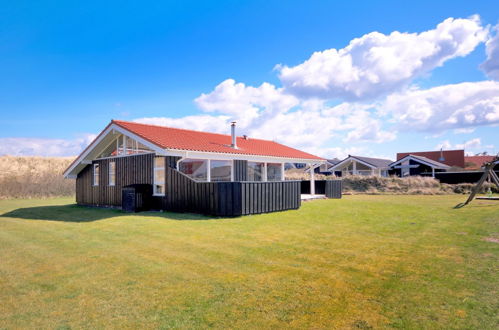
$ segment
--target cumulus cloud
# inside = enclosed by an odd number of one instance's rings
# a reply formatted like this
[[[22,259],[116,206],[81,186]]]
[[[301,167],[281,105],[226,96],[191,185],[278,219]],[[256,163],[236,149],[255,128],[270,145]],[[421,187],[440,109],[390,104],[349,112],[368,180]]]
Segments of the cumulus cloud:
[[[443,131],[448,129],[472,127],[499,123],[499,82],[491,81],[484,81],[480,82],[471,82],[441,86],[423,90],[413,89],[389,95],[381,106],[381,113],[392,116],[397,126],[403,129],[422,131]]]
[[[346,137],[345,142],[371,142],[380,143],[387,142],[395,140],[397,136],[395,132],[383,130],[381,127],[381,124],[379,120],[373,120],[369,122],[357,127],[351,131],[347,133]]]
[[[264,83],[258,87],[247,86],[242,83],[237,83],[232,79],[227,79],[215,87],[211,93],[205,94],[201,94],[195,101],[199,108],[206,112],[220,112],[238,119],[242,125],[246,125],[253,120],[261,115],[270,116],[287,111],[297,105],[299,101],[296,97],[283,93],[283,89],[268,83]]]
[[[60,139],[25,138],[0,138],[0,155],[27,156],[42,156],[59,157],[76,156],[97,136],[93,134],[86,134],[77,138],[68,140]]]
[[[373,32],[352,40],[347,47],[338,50],[334,48],[319,52],[315,52],[308,60],[294,67],[280,65],[276,66],[281,80],[286,90],[300,97],[318,97],[328,99],[362,100],[374,98],[385,95],[407,85],[416,78],[426,74],[446,61],[453,58],[465,56],[474,50],[478,45],[486,40],[488,33],[488,27],[482,27],[479,16],[475,15],[467,19],[447,18],[434,29],[419,33],[409,33],[393,32],[387,35],[377,32]]]
[[[487,58],[485,62],[481,64],[481,68],[491,79],[499,80],[499,25],[494,26],[495,36],[491,37],[486,43],[486,52]]]
[[[210,93],[203,94],[194,101],[205,114],[191,116],[174,119],[170,118],[142,118],[135,120],[140,122],[223,133],[229,133],[229,122],[235,119],[238,123],[237,131],[239,135],[245,134],[251,137],[272,140],[309,151],[327,150],[322,147],[334,137],[339,141],[381,143],[395,138],[395,133],[383,131],[381,122],[373,117],[373,106],[369,104],[351,103],[343,103],[333,106],[328,106],[324,100],[316,99],[300,99],[286,93],[284,89],[278,88],[271,84],[265,83],[257,87],[248,86],[242,83],[237,83],[231,79],[227,79],[214,88]],[[345,137],[350,129],[355,132]]]
[[[452,149],[462,149],[466,151],[471,151],[475,152],[487,150],[492,150],[496,147],[495,146],[491,144],[484,145],[482,142],[481,138],[473,138],[463,143],[453,144],[448,140],[446,140],[438,144],[436,147],[438,149],[442,148],[447,150]]]

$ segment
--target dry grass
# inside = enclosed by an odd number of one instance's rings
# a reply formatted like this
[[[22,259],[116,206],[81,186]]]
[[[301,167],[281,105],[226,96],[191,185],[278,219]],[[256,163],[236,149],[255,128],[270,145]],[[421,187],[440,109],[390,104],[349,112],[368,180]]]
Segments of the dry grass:
[[[444,184],[433,178],[429,177],[414,176],[403,178],[396,177],[356,176],[343,177],[344,188],[344,192],[356,193],[379,194],[398,194],[421,195],[434,195],[451,194],[455,193],[460,194],[469,194],[475,185],[470,183],[454,184]],[[479,193],[487,193],[489,187],[493,193],[499,192],[496,186],[491,184],[485,183]]]
[[[25,157],[3,156],[0,159],[0,199],[31,198],[46,198],[58,196],[72,196],[75,192],[75,187],[74,180],[67,180],[62,177],[63,172],[74,158]]]
[[[400,178],[395,176],[388,177],[366,176],[349,176],[340,179],[343,179],[345,193],[364,194],[393,194],[416,195],[434,195],[451,194],[455,193],[460,194],[469,194],[475,185],[470,183],[454,184],[442,184],[436,179],[429,177],[413,176],[404,178]],[[290,169],[285,172],[286,179],[291,180],[310,180],[310,174],[303,171],[303,169]],[[490,188],[493,193],[499,193],[499,191],[495,185],[486,183],[480,193],[486,193]],[[315,176],[315,180],[328,180],[337,179],[336,177],[317,174]]]

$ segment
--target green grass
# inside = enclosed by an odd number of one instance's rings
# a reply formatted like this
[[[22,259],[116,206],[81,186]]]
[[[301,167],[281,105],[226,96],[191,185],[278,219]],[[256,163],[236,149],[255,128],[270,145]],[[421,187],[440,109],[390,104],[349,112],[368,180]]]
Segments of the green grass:
[[[150,213],[126,215],[116,210],[94,209],[75,206],[70,199],[0,201],[0,328],[248,328],[446,328],[498,329],[499,245],[499,203],[495,201],[475,201],[460,210],[452,208],[466,196],[347,196],[341,200],[318,200],[304,203],[300,210],[230,219],[212,219],[192,214]]]

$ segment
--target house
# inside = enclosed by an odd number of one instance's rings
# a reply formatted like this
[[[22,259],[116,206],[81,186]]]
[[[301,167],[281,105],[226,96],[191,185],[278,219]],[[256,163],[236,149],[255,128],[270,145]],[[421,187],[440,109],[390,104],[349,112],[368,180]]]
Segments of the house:
[[[397,153],[396,161],[398,161],[405,157],[409,155],[416,156],[420,156],[446,165],[451,167],[455,167],[464,168],[465,166],[465,159],[464,150],[443,150],[435,151],[413,152],[409,152]]]
[[[468,170],[481,170],[484,164],[492,161],[495,157],[496,156],[486,155],[481,155],[477,156],[465,156],[465,169]],[[496,165],[494,169],[495,170],[499,170],[499,165]]]
[[[330,167],[329,171],[340,175],[337,176],[358,175],[388,176],[389,166],[392,162],[392,160],[385,159],[355,156],[349,155],[348,157],[340,161],[336,164]]]
[[[333,159],[326,159],[326,162],[318,167],[315,168],[314,171],[316,174],[329,175],[335,174],[335,175],[339,176],[341,175],[337,175],[338,173],[331,172],[330,169],[333,166],[339,163],[341,161],[340,160],[336,158],[331,158]],[[305,172],[310,172],[310,168],[306,168]],[[302,169],[305,166],[301,166]],[[299,168],[301,167],[296,167]]]
[[[445,164],[423,156],[409,154],[402,158],[390,164],[389,166],[391,169],[391,173],[401,177],[417,175],[422,175],[430,173],[434,178],[436,172],[441,172],[449,170],[451,166]]]
[[[64,177],[76,179],[76,202],[81,205],[112,207],[123,207],[125,202],[135,204],[137,208],[176,211],[186,211],[217,215],[238,215],[259,213],[298,208],[300,204],[300,181],[284,181],[284,163],[304,163],[312,169],[326,163],[325,159],[272,141],[236,136],[234,122],[231,127],[231,135],[226,135],[122,121],[112,120],[107,126],[64,172]]]

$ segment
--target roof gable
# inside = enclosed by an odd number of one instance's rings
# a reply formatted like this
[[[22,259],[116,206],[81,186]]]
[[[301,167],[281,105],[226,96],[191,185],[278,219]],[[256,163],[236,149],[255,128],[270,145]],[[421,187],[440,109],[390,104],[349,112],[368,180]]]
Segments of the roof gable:
[[[447,165],[419,155],[414,155],[410,154],[390,164],[390,167],[397,165],[395,164],[399,164],[408,159],[412,159],[413,160],[424,164],[431,167],[438,169],[448,169],[451,167]]]
[[[392,162],[391,160],[376,158],[367,157],[355,156],[349,155],[348,157],[342,160],[335,165],[330,168],[330,170],[334,170],[339,167],[343,165],[348,161],[353,159],[365,165],[374,169],[381,169],[388,168],[389,166]]]

